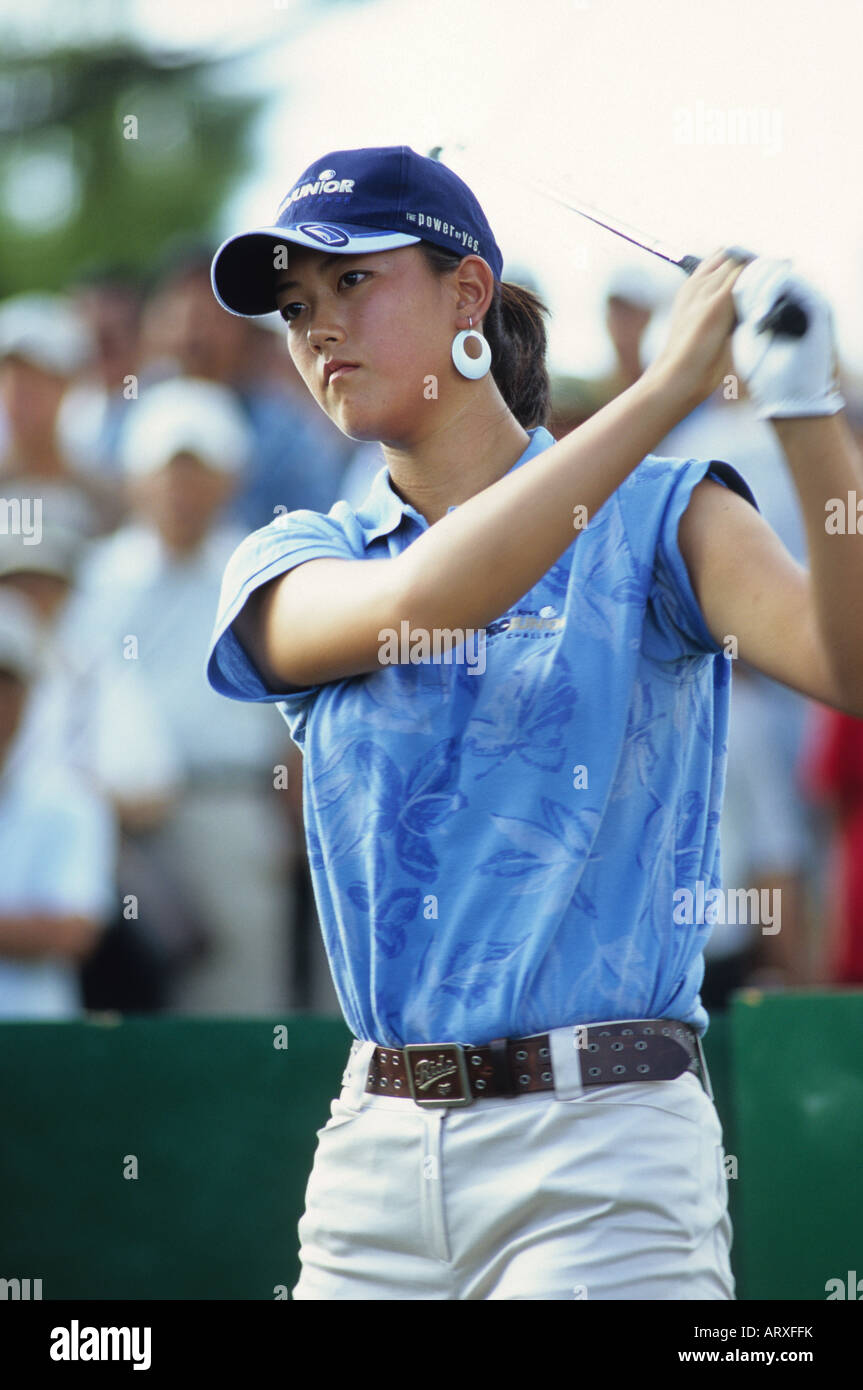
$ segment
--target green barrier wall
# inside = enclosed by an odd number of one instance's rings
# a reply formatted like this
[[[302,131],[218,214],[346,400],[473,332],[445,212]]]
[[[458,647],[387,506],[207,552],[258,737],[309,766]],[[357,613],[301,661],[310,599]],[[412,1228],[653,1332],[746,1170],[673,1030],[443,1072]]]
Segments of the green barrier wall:
[[[5,1024],[0,1029],[0,1192],[0,1277],[43,1278],[42,1299],[273,1299],[276,1285],[293,1286],[299,1273],[296,1226],[316,1143],[315,1132],[329,1118],[329,1099],[338,1092],[350,1042],[350,1033],[339,1020],[286,1018],[287,1050],[273,1047],[279,1020],[126,1019],[116,1023]],[[138,1179],[123,1178],[127,1154],[138,1158]]]
[[[0,1278],[42,1279],[42,1299],[273,1299],[278,1287],[292,1288],[298,1275],[297,1226],[319,1130],[329,1116],[329,1101],[338,1091],[350,1043],[350,1034],[339,1020],[296,1016],[280,1020],[94,1018],[82,1023],[0,1025]],[[737,1159],[738,1177],[728,1180],[738,1298],[825,1299],[825,1280],[863,1267],[863,1218],[857,1200],[863,1127],[863,993],[736,997],[729,1014],[713,1014],[704,1045],[728,1154]],[[273,1045],[286,1028],[288,1048]],[[138,1178],[123,1177],[136,1160]]]
[[[828,1279],[839,1278],[846,1284],[850,1270],[863,1279],[863,1211],[859,1195],[863,1165],[863,992],[764,994],[744,992],[732,1000],[729,1034],[739,1164],[736,1266],[748,1299],[826,1300]]]

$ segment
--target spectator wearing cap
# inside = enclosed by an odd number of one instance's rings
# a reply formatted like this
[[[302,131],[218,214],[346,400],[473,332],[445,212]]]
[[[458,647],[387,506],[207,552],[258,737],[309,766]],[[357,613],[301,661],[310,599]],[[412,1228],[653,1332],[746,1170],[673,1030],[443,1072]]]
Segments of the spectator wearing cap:
[[[122,455],[130,486],[133,519],[118,534],[94,547],[70,629],[81,646],[98,644],[104,659],[120,673],[131,660],[173,747],[181,782],[170,813],[150,838],[152,862],[164,865],[210,933],[211,951],[176,980],[170,1005],[181,1012],[268,1013],[290,1006],[294,997],[291,979],[292,873],[298,840],[300,757],[286,739],[281,721],[269,711],[223,701],[204,681],[207,635],[225,564],[241,535],[217,522],[253,448],[253,436],[233,393],[209,380],[178,378],[146,386],[124,435]]]
[[[339,431],[316,410],[312,414],[304,387],[302,396],[289,385],[296,372],[283,342],[284,383],[277,386],[270,370],[262,371],[257,343],[263,330],[248,320],[225,311],[213,294],[210,278],[211,248],[186,248],[170,260],[145,307],[142,332],[143,380],[180,375],[206,379],[235,390],[251,433],[252,449],[226,506],[225,520],[245,533],[269,524],[280,511],[305,508],[326,513],[336,498],[350,448]]]
[[[135,827],[160,816],[173,794],[179,777],[168,739],[138,681],[135,663],[128,663],[120,673],[99,660],[99,649],[78,643],[73,630],[77,576],[86,555],[86,542],[74,531],[50,526],[44,529],[38,546],[16,536],[0,536],[0,590],[17,592],[29,600],[39,618],[43,651],[40,678],[32,693],[19,736],[23,745],[37,754],[71,767],[109,799],[123,824]]]
[[[105,803],[66,767],[27,755],[18,738],[30,691],[40,672],[41,646],[37,616],[28,601],[19,595],[0,590],[0,892],[0,1018],[7,1020],[72,1019],[83,1012],[78,968],[94,948],[116,903],[115,862],[116,841],[113,820]]]
[[[643,351],[644,339],[654,313],[661,303],[662,291],[655,277],[642,267],[627,265],[615,272],[606,286],[604,301],[605,326],[613,349],[614,359],[610,370],[596,377],[556,376],[552,383],[552,414],[549,428],[557,439],[570,432],[636,382],[644,371]]]
[[[121,502],[117,488],[81,472],[67,454],[58,427],[62,404],[68,389],[91,356],[92,344],[85,326],[65,297],[26,293],[0,303],[0,497],[6,505],[0,519],[3,534],[12,531],[10,501],[24,503],[43,520],[90,535],[101,534],[113,527],[120,514]]]
[[[73,587],[77,562],[82,540],[80,534],[52,525],[43,528],[38,544],[31,545],[20,535],[0,535],[0,590],[19,594],[30,602],[37,617],[43,649],[39,680],[35,683],[20,734],[21,744],[53,761],[74,764],[87,776],[90,771],[86,737],[81,738],[81,725],[85,723],[89,734],[94,709],[91,691],[85,686],[79,689],[79,683],[62,654],[55,633]]]

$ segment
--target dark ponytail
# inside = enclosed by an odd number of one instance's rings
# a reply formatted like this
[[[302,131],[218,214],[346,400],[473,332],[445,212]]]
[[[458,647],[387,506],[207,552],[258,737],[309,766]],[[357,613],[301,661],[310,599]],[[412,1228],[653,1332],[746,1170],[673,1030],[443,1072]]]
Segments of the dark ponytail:
[[[485,315],[482,330],[492,352],[491,373],[509,409],[525,430],[539,425],[547,427],[550,411],[550,384],[546,364],[547,336],[544,318],[549,312],[543,301],[531,290],[513,283],[496,281],[493,298]],[[455,269],[463,258],[457,254],[426,241],[420,241],[418,245],[433,273],[446,274]]]

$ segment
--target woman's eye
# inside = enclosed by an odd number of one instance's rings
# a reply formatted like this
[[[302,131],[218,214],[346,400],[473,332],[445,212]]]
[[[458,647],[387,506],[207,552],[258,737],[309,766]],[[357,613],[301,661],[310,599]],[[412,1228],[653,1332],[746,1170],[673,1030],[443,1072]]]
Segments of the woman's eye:
[[[301,311],[305,306],[300,302],[293,302],[282,307],[280,313],[284,320],[289,323],[294,321],[297,315],[293,311]],[[350,270],[343,273],[339,278],[339,283],[351,276],[366,276],[370,272],[361,270]],[[349,288],[354,287],[351,284]]]

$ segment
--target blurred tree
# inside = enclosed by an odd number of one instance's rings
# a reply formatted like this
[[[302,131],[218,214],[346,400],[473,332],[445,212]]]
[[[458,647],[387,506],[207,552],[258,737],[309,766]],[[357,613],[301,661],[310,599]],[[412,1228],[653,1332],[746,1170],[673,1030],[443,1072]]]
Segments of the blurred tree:
[[[181,236],[213,234],[220,208],[249,160],[252,128],[267,96],[226,93],[221,79],[228,64],[223,58],[153,53],[125,40],[97,47],[69,46],[14,55],[7,44],[0,61],[0,297],[26,289],[59,289],[84,264],[102,261],[124,264],[145,274],[167,242]]]

